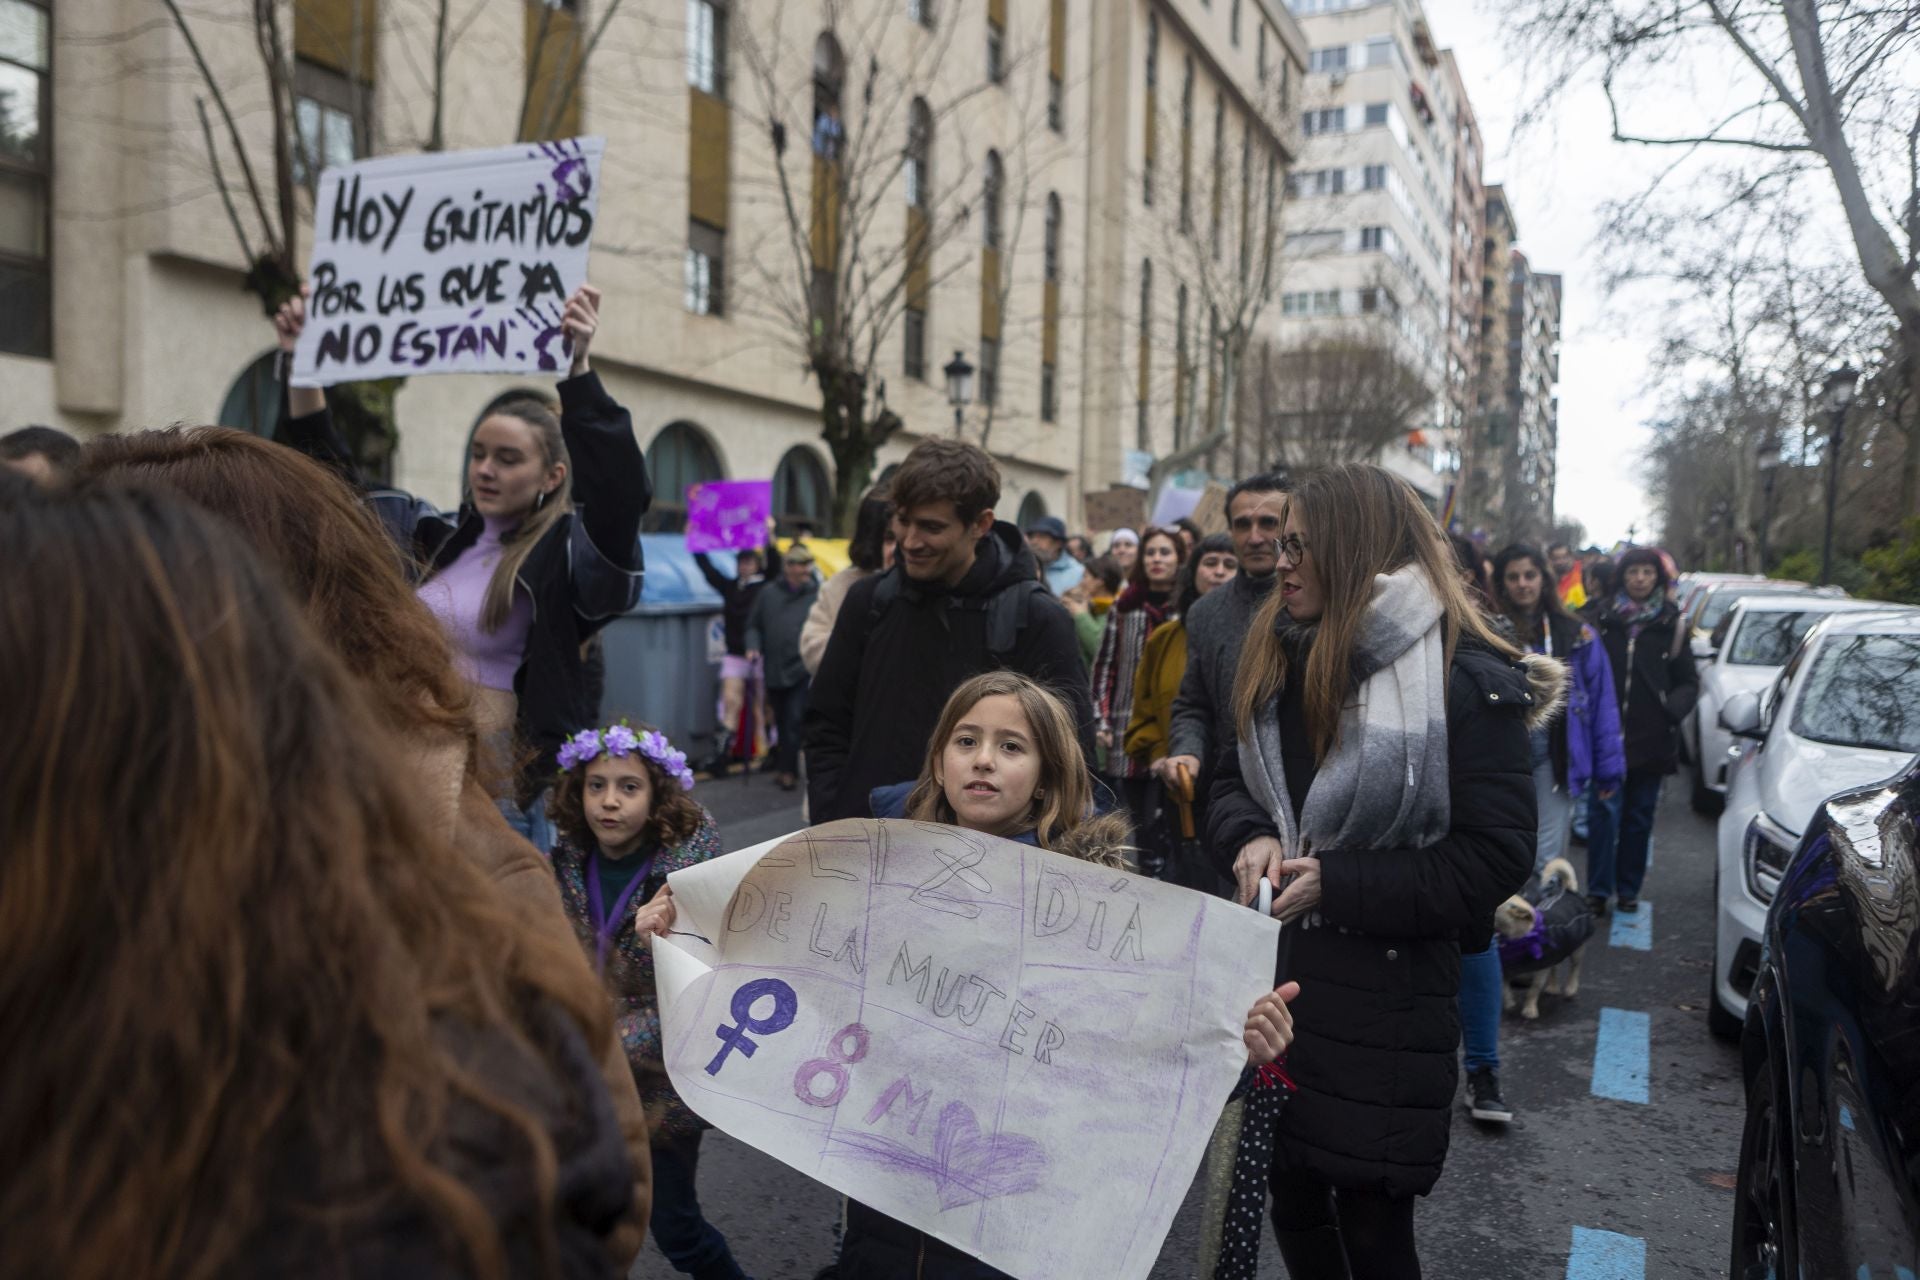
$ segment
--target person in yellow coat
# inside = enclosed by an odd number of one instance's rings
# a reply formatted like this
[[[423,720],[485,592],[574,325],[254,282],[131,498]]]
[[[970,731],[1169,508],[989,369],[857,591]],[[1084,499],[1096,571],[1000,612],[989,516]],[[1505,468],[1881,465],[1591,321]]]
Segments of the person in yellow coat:
[[[1194,548],[1181,572],[1168,619],[1149,633],[1135,676],[1132,709],[1122,743],[1126,754],[1152,767],[1167,756],[1171,734],[1173,706],[1187,665],[1187,640],[1183,617],[1194,601],[1236,576],[1238,566],[1230,536],[1224,533],[1205,536]],[[1170,854],[1174,844],[1165,831],[1141,832],[1141,837],[1160,846],[1155,852]],[[1195,787],[1197,798],[1204,798],[1204,788]],[[1154,776],[1164,781],[1158,768],[1153,769]]]

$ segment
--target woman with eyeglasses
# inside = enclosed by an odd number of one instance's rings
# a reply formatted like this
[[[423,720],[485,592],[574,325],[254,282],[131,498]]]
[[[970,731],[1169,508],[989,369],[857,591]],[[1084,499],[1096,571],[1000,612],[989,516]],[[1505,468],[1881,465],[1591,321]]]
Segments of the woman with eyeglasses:
[[[1523,885],[1531,868],[1536,817],[1528,722],[1557,700],[1564,677],[1558,664],[1526,656],[1495,634],[1465,589],[1444,535],[1408,484],[1377,466],[1347,465],[1311,475],[1290,493],[1279,543],[1279,584],[1254,619],[1241,656],[1230,721],[1236,739],[1217,769],[1207,826],[1216,858],[1231,861],[1240,901],[1252,903],[1263,877],[1275,887],[1271,913],[1283,921],[1278,973],[1301,983],[1295,1047],[1285,1067],[1294,1090],[1283,1106],[1250,1098],[1241,1151],[1265,1152],[1274,1228],[1289,1275],[1418,1280],[1413,1198],[1430,1192],[1442,1169],[1458,1080],[1460,952],[1487,947],[1496,906]],[[1258,1188],[1236,1186],[1222,1239],[1243,1240],[1257,1231]]]

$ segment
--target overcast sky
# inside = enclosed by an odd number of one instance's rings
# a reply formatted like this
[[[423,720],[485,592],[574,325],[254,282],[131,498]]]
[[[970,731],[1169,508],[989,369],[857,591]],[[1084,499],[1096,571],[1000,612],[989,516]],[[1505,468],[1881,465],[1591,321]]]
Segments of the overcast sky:
[[[1652,169],[1648,149],[1611,143],[1605,99],[1595,86],[1582,87],[1563,96],[1550,119],[1513,140],[1513,125],[1527,87],[1485,0],[1423,0],[1437,45],[1454,49],[1485,143],[1484,179],[1504,183],[1520,234],[1518,244],[1535,270],[1563,274],[1564,292],[1560,374],[1557,515],[1581,520],[1591,540],[1608,547],[1634,527],[1642,540],[1654,536],[1644,453],[1651,437],[1644,423],[1652,408],[1641,394],[1649,356],[1645,333],[1635,334],[1630,323],[1606,315],[1593,243],[1599,203]]]

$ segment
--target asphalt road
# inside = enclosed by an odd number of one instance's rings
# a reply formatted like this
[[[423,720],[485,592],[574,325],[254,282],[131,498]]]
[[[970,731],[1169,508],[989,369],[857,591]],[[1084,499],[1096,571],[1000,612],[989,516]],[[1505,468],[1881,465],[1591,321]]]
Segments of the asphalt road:
[[[1545,997],[1537,1023],[1509,1014],[1502,1031],[1503,1087],[1517,1118],[1509,1129],[1487,1131],[1458,1111],[1446,1172],[1416,1213],[1424,1267],[1429,1280],[1638,1280],[1726,1276],[1733,1181],[1742,1115],[1737,1053],[1707,1032],[1705,1002],[1712,951],[1713,825],[1688,811],[1684,788],[1675,783],[1663,802],[1641,918],[1633,930],[1604,920],[1589,944],[1578,998]],[[823,1187],[716,1131],[705,1137],[699,1179],[703,1206],[749,1274],[764,1280],[807,1280],[831,1259],[838,1198]],[[700,797],[716,813],[729,849],[744,847],[801,826],[797,800],[758,775],[745,785],[737,778],[701,786]],[[1157,1280],[1193,1277],[1199,1214],[1196,1194],[1183,1206],[1152,1276]],[[665,1280],[675,1274],[650,1242],[631,1275],[642,1280]],[[1259,1273],[1262,1280],[1287,1275],[1269,1241]]]

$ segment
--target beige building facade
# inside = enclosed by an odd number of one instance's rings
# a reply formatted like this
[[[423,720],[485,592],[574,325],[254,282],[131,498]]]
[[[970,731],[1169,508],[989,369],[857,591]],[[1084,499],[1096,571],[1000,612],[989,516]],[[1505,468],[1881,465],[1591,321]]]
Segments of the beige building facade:
[[[0,396],[6,428],[42,421],[81,436],[184,421],[269,431],[277,410],[270,326],[247,270],[275,241],[275,122],[292,136],[291,259],[304,270],[312,233],[305,175],[358,156],[503,145],[529,136],[599,135],[607,140],[591,271],[606,297],[593,360],[613,394],[628,406],[655,470],[659,527],[671,528],[684,486],[702,479],[775,477],[777,511],[820,524],[833,482],[817,386],[808,374],[804,271],[793,242],[812,238],[811,271],[911,279],[898,300],[872,304],[873,376],[906,426],[879,451],[882,468],[923,436],[956,430],[941,369],[958,352],[980,372],[959,430],[985,442],[1003,466],[1002,515],[1081,517],[1081,495],[1121,480],[1131,450],[1168,451],[1191,430],[1209,361],[1205,321],[1192,301],[1182,327],[1175,270],[1142,289],[1161,230],[1136,212],[1151,168],[1172,200],[1174,166],[1247,150],[1284,179],[1292,144],[1263,126],[1300,78],[1306,48],[1290,15],[1266,0],[866,0],[854,5],[628,0],[601,29],[592,0],[454,0],[443,76],[435,78],[435,7],[388,0],[292,0],[275,10],[288,105],[276,110],[249,9],[218,0],[182,0],[189,38],[146,0],[0,0],[0,21],[29,29],[27,65],[0,69],[35,85],[37,145],[24,159],[0,149],[0,176],[36,194],[25,214],[0,207]],[[445,506],[458,502],[466,435],[495,396],[539,383],[525,376],[412,377],[397,392],[392,481]],[[869,246],[857,261],[822,262],[821,219],[859,215]],[[1187,129],[1154,126],[1144,105],[1191,76]],[[847,166],[845,208],[820,207],[822,165]]]

